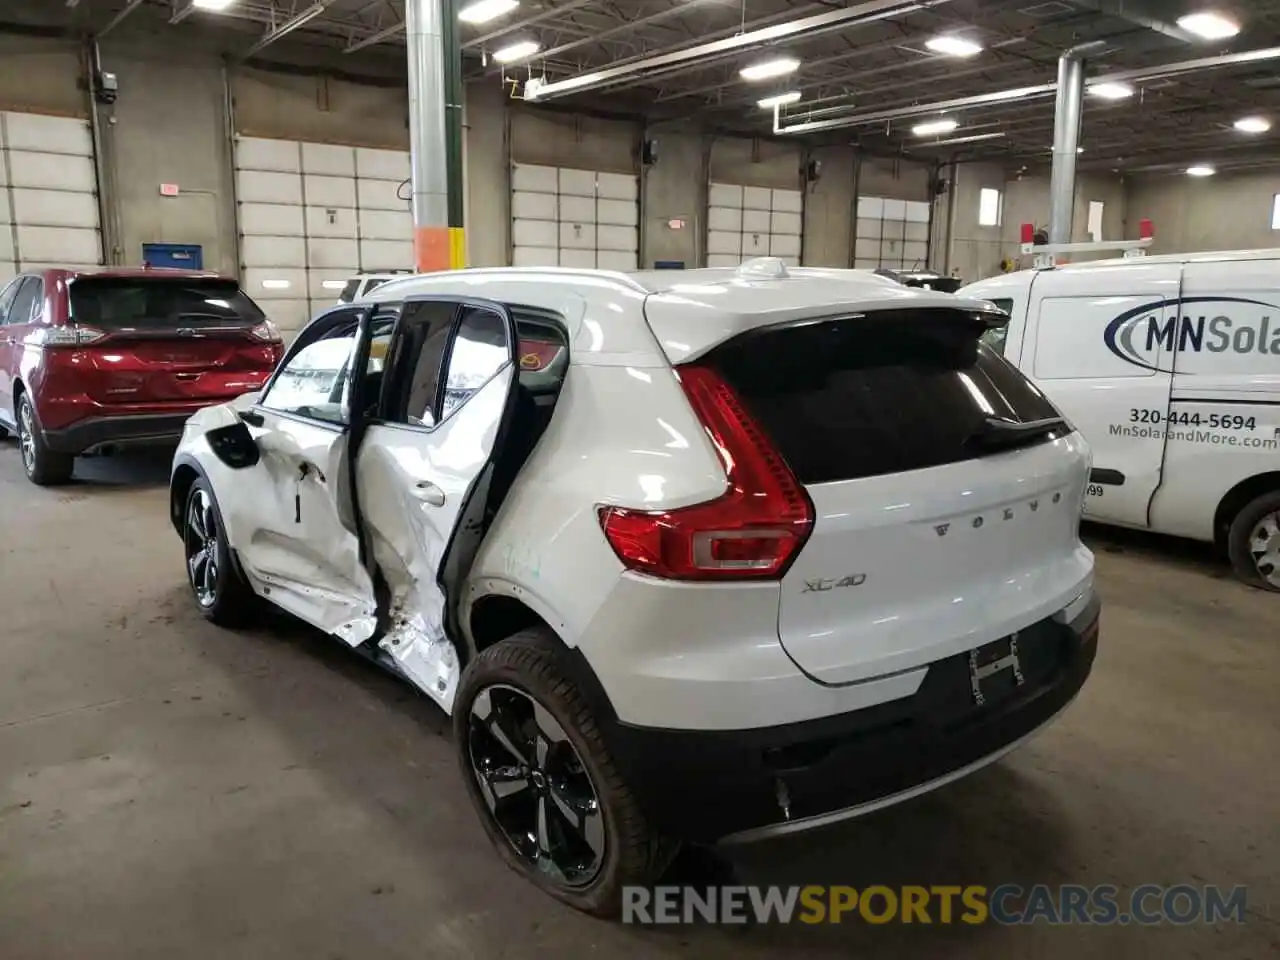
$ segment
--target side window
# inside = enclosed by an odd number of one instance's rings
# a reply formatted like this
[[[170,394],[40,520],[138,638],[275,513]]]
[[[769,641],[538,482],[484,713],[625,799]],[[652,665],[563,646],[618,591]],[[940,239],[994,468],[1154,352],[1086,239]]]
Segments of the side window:
[[[488,310],[468,307],[464,309],[450,353],[441,414],[441,419],[448,416],[503,368],[510,361],[510,351],[504,322],[499,315]]]
[[[441,301],[407,303],[403,308],[395,354],[389,361],[396,377],[394,392],[387,400],[383,418],[392,422],[421,426],[434,426],[438,419],[438,400],[441,366],[457,309],[457,304]]]
[[[346,396],[347,373],[357,340],[358,319],[354,315],[348,320],[339,322],[296,351],[279,372],[261,403],[264,408],[341,425],[348,423]]]
[[[338,298],[339,303],[351,303],[355,298],[360,286],[360,277],[349,279],[341,291]]]
[[[1002,325],[987,330],[980,339],[994,351],[1003,356],[1008,334],[1009,322],[1007,319]],[[1009,298],[996,298],[988,301],[1006,314],[1011,314],[1014,302]]]
[[[19,277],[9,282],[0,293],[0,325],[5,324],[11,306],[25,278]]]
[[[14,298],[7,315],[7,323],[13,325],[30,323],[33,312],[42,294],[43,284],[40,279],[32,277],[23,278],[21,287]]]

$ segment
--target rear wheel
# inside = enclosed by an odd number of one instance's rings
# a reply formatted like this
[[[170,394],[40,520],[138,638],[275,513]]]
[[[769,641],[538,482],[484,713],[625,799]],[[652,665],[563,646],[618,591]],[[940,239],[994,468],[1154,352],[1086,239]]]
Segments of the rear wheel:
[[[66,483],[72,477],[74,457],[50,450],[47,445],[30,397],[24,392],[19,399],[16,412],[18,441],[25,473],[31,482],[42,486]]]
[[[188,494],[184,513],[183,540],[188,580],[203,617],[224,627],[244,624],[256,610],[257,599],[232,558],[219,509],[207,481],[201,478],[193,483]]]
[[[1228,549],[1230,558],[1237,576],[1248,584],[1264,589],[1280,592],[1280,491],[1272,491],[1259,496],[1243,507],[1232,521],[1228,537]]]
[[[675,849],[652,833],[607,748],[593,715],[560,661],[564,655],[557,639],[545,628],[530,628],[486,650],[467,668],[454,705],[455,740],[467,790],[497,851],[511,868],[561,901],[593,915],[609,917],[619,913],[623,886],[654,883]]]

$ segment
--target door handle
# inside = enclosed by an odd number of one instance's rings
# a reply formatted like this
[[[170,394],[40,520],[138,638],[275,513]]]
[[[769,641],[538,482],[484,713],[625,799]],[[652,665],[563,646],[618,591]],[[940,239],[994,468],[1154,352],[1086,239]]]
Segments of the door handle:
[[[444,491],[436,485],[428,481],[423,481],[415,484],[412,491],[415,498],[431,506],[442,507],[446,501],[446,497]]]

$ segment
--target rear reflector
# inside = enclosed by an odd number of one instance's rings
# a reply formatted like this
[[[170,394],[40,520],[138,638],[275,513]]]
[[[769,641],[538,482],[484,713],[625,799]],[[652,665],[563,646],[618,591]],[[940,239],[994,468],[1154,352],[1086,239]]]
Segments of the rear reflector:
[[[600,519],[606,538],[626,568],[661,578],[687,580],[774,579],[782,577],[810,534],[814,511],[803,488],[730,387],[710,367],[684,366],[676,370],[690,403],[722,458],[728,483],[726,494],[709,502],[663,512],[643,511],[608,505],[600,507]]]

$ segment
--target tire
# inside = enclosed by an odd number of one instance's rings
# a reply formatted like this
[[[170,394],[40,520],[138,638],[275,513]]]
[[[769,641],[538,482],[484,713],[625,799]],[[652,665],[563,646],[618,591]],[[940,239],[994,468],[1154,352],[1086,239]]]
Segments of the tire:
[[[193,482],[184,506],[183,525],[184,564],[191,589],[199,611],[204,618],[218,625],[228,627],[241,626],[251,621],[258,608],[258,600],[245,579],[228,546],[220,510],[208,481],[201,477]]]
[[[72,456],[49,450],[32,402],[28,394],[23,393],[18,400],[16,414],[18,443],[24,471],[31,482],[40,486],[50,486],[63,484],[71,480],[75,460]]]
[[[562,664],[563,648],[550,629],[539,627],[524,630],[485,650],[467,667],[454,702],[453,723],[460,767],[469,795],[494,846],[508,866],[557,899],[595,917],[616,917],[621,910],[623,886],[653,884],[675,853],[675,845],[657,836],[649,827],[614,760],[591,711]],[[491,733],[500,726],[518,755],[529,761],[527,767]],[[490,804],[495,786],[515,788]],[[505,820],[525,843],[519,847],[500,821]],[[492,762],[495,754],[511,764],[503,768]],[[569,811],[580,814],[578,825],[570,819]],[[539,849],[559,851],[539,858]],[[527,818],[534,834],[523,828]],[[534,837],[555,838],[548,844]],[[541,735],[546,749],[536,746]]]
[[[1280,592],[1280,491],[1272,491],[1259,496],[1243,507],[1231,522],[1228,535],[1228,553],[1236,575],[1247,584],[1262,589]]]

